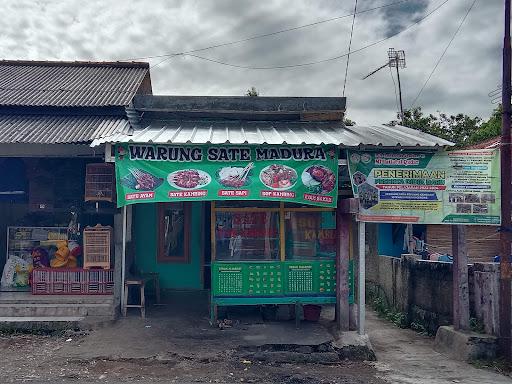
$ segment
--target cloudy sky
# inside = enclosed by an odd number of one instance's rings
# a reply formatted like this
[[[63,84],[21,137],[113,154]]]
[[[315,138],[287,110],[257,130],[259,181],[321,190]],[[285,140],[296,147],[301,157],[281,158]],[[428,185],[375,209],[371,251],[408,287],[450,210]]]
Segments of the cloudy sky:
[[[182,0],[115,0],[2,0],[3,21],[0,26],[0,56],[7,59],[62,60],[122,60],[187,51],[298,26],[353,13],[354,0]],[[397,36],[351,55],[346,92],[347,100],[347,115],[359,124],[387,122],[396,116],[397,104],[390,70],[386,68],[363,81],[363,76],[386,62],[388,47],[406,50],[407,67],[401,71],[404,107],[409,108],[473,0],[450,0],[416,26],[407,28],[447,0],[410,0],[402,3],[357,15],[352,46],[355,50],[400,32]],[[463,113],[487,117],[494,107],[488,95],[501,82],[502,0],[481,0],[477,3],[416,104],[431,112]],[[346,57],[320,64],[293,68],[259,70],[229,67],[182,54],[162,62],[162,58],[149,59],[154,93],[180,95],[243,95],[247,88],[255,86],[262,96],[338,96],[342,95]],[[199,52],[202,57],[246,67],[267,67],[299,64],[340,56],[347,52],[352,17],[347,17],[290,32]],[[357,9],[362,10],[397,2],[397,0],[359,0]]]

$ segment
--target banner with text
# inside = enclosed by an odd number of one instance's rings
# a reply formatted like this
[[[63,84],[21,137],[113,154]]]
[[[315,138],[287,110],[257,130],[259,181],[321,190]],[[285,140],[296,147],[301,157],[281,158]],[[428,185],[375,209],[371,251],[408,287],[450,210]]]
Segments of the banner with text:
[[[360,205],[359,220],[369,222],[430,224],[454,224],[499,225],[501,221],[500,212],[500,183],[499,150],[494,149],[443,151],[430,153],[409,150],[397,151],[348,151],[349,170],[354,196],[359,198]]]
[[[337,149],[333,146],[196,146],[183,146],[136,144],[116,144],[115,155],[118,207],[138,203],[168,202],[173,201],[242,200],[286,201],[326,207],[335,207],[337,202],[338,162]]]

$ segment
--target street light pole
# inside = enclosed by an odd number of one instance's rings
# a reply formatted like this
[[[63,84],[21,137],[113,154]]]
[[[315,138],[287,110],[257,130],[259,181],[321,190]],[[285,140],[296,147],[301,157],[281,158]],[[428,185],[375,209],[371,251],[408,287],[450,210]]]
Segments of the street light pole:
[[[500,303],[499,307],[500,339],[500,348],[503,355],[508,362],[512,361],[511,327],[511,269],[509,260],[511,252],[512,216],[511,217],[512,197],[512,173],[511,169],[512,163],[511,132],[511,51],[510,20],[511,0],[505,0],[505,21],[503,53],[502,116],[501,165],[501,211],[502,221],[500,235]]]

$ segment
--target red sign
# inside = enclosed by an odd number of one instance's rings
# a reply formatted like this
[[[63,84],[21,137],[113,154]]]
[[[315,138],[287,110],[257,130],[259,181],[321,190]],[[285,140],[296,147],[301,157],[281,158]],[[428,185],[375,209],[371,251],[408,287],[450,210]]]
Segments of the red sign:
[[[136,193],[130,193],[125,195],[125,200],[129,201],[130,200],[141,200],[154,199],[155,197],[155,192],[140,192]]]
[[[191,191],[169,191],[168,193],[168,197],[171,198],[192,198],[203,197],[207,196],[208,192],[207,190],[195,190]]]
[[[219,190],[218,192],[218,196],[221,197],[245,197],[249,196],[249,191],[247,190]]]
[[[333,197],[325,195],[311,194],[304,193],[304,200],[315,202],[330,204],[333,202]]]
[[[295,198],[296,194],[295,192],[287,191],[278,191],[264,190],[260,192],[260,196],[263,197],[282,198]]]

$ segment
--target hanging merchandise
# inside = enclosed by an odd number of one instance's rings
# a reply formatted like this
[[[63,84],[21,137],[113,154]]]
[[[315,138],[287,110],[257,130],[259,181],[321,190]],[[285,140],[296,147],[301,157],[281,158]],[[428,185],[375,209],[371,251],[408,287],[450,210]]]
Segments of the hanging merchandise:
[[[57,250],[54,257],[51,261],[50,264],[52,268],[77,268],[77,258],[70,254],[70,250],[68,247],[68,241],[59,241],[57,244]]]
[[[1,285],[3,288],[12,287],[21,287],[28,286],[29,282],[29,276],[32,269],[32,262],[27,261],[19,257],[15,256],[11,256],[7,261],[4,267],[1,280]]]

